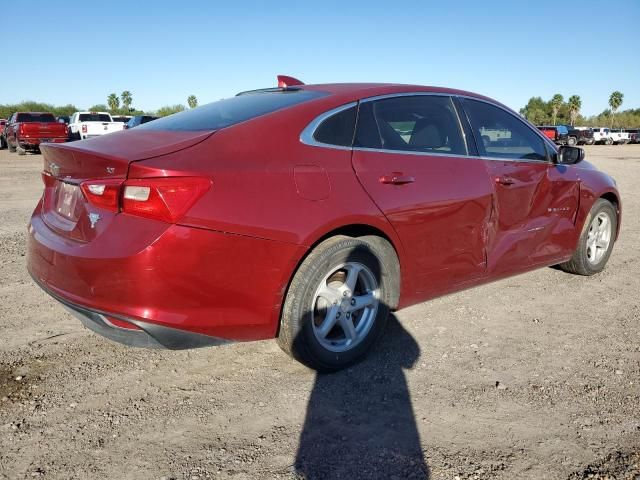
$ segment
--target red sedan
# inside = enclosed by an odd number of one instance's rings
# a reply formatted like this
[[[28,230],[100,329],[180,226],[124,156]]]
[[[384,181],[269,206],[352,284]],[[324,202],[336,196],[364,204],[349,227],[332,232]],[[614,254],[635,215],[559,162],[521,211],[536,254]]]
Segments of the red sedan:
[[[576,147],[558,147],[512,110],[489,98],[458,90],[418,86],[382,84],[305,85],[287,78],[278,88],[253,91],[151,122],[134,129],[71,144],[43,145],[45,190],[29,225],[28,268],[35,281],[93,330],[109,338],[130,345],[177,349],[276,337],[283,350],[320,372],[340,369],[358,360],[383,333],[388,312],[451,292],[553,264],[573,273],[590,276],[604,269],[620,228],[621,203],[614,179],[583,160],[584,152]]]

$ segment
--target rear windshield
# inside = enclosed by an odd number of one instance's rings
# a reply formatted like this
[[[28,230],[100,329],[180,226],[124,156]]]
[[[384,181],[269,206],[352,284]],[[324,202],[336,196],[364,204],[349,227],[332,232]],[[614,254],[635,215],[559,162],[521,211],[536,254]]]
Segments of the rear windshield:
[[[17,115],[16,122],[21,122],[26,123],[31,122],[54,123],[56,122],[55,117],[50,113],[21,113]]]
[[[188,110],[146,123],[138,128],[150,130],[190,131],[211,130],[216,130],[307,101],[327,95],[325,92],[298,90],[274,90],[249,93],[211,103],[197,108]]]
[[[82,122],[110,122],[112,121],[110,115],[106,114],[102,114],[93,113],[89,114],[80,114],[79,117],[79,121]]]

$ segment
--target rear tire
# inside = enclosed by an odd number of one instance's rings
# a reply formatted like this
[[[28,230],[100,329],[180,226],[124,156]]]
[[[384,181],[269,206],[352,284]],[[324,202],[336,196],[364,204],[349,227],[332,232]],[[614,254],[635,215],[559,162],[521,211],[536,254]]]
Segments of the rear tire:
[[[314,248],[297,270],[290,284],[283,307],[280,329],[277,339],[279,346],[289,355],[311,368],[320,372],[333,372],[347,367],[361,360],[384,331],[390,307],[397,305],[399,278],[399,263],[392,246],[385,240],[378,237],[367,237],[355,238],[344,236],[335,236],[324,241]]]
[[[19,145],[19,143],[17,143],[16,146],[16,148],[18,155],[22,155],[20,156],[26,155],[26,150]]]
[[[0,136],[0,150],[5,149],[7,147],[6,143],[4,139],[4,137]]]
[[[7,144],[9,152],[16,152],[16,147],[11,145],[8,141]]]
[[[611,202],[601,198],[595,202],[584,224],[577,247],[570,261],[558,265],[562,270],[571,273],[588,276],[601,272],[605,267],[612,251],[617,232],[617,211]]]

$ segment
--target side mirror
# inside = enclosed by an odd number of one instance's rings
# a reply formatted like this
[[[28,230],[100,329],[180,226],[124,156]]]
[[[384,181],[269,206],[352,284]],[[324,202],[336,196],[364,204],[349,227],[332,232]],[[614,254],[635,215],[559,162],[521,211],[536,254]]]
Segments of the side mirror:
[[[584,160],[584,151],[582,148],[570,146],[560,146],[556,158],[556,163],[563,165],[569,165],[576,164]]]

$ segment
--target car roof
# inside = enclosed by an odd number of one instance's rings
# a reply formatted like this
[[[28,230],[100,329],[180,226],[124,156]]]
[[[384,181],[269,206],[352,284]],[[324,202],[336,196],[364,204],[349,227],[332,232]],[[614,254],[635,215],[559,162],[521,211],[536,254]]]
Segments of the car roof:
[[[312,84],[292,87],[308,90],[322,91],[337,95],[352,95],[356,97],[366,98],[372,96],[400,93],[422,92],[450,94],[467,96],[495,101],[487,97],[463,90],[442,87],[408,84],[386,83],[331,83],[327,84]]]

